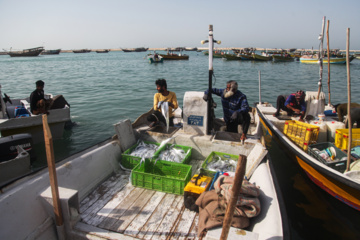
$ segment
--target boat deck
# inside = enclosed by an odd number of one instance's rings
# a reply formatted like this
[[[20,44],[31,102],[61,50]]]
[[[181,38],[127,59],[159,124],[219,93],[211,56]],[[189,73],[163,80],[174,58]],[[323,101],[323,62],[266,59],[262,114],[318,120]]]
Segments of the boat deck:
[[[138,239],[197,239],[197,230],[198,214],[185,208],[182,195],[169,194],[132,186],[129,180],[130,176],[128,172],[122,172],[111,177],[99,186],[80,203],[80,208],[81,222],[105,231],[92,231],[92,233],[101,237],[105,237],[112,233],[123,234],[121,239],[125,239],[125,235]]]

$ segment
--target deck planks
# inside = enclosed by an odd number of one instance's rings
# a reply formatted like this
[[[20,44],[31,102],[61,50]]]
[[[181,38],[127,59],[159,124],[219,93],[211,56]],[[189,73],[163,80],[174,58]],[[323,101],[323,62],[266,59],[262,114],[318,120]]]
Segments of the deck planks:
[[[185,209],[182,195],[169,194],[141,188],[134,187],[129,181],[129,176],[126,172],[111,177],[97,188],[82,201],[80,205],[82,222],[92,226],[115,232],[140,239],[197,239],[197,213]]]

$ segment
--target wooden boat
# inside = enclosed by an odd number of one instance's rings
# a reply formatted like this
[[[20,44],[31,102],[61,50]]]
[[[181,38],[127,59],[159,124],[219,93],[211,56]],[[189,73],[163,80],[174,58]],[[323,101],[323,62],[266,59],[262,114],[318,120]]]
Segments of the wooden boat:
[[[289,62],[294,61],[295,58],[290,56],[291,55],[274,55],[276,54],[272,55],[272,58],[274,62]]]
[[[11,50],[7,53],[12,57],[28,57],[37,56],[45,49],[42,47],[35,47],[37,48],[25,49],[21,51],[11,51]]]
[[[73,53],[87,53],[92,51],[89,49],[80,49],[78,50],[73,50]]]
[[[29,97],[25,98],[13,99],[6,103],[1,96],[1,104],[3,111],[0,112],[0,128],[1,136],[4,137],[22,133],[30,133],[32,136],[34,144],[44,141],[43,135],[42,120],[42,115],[33,115],[30,111],[30,101]],[[49,116],[48,116],[50,128],[52,129],[54,139],[58,139],[62,138],[66,121],[67,122],[70,121],[70,110],[69,106],[62,101],[63,97],[60,95],[56,96],[53,98],[51,94],[45,94],[45,98],[52,98],[58,100],[54,100],[53,108],[49,110]],[[16,116],[17,108],[27,113],[20,116]],[[2,95],[0,89],[0,96]]]
[[[122,153],[140,139],[145,141],[160,142],[173,136],[172,142],[179,145],[192,147],[192,158],[191,162],[193,174],[211,152],[218,151],[234,154],[244,154],[248,159],[247,174],[253,172],[249,178],[249,182],[254,182],[261,187],[260,203],[263,211],[256,217],[250,219],[251,223],[249,228],[241,231],[259,239],[282,238],[283,232],[280,210],[279,197],[276,190],[266,150],[255,135],[260,128],[254,127],[244,145],[236,138],[223,132],[217,132],[216,136],[199,134],[174,127],[170,129],[168,133],[162,128],[150,128],[146,119],[150,112],[139,117],[133,124],[128,120],[117,123],[115,129],[117,135],[63,160],[57,164],[56,172],[59,186],[59,192],[64,222],[63,228],[56,228],[52,204],[52,197],[49,185],[49,176],[47,168],[0,189],[0,223],[3,229],[0,233],[0,239],[22,239],[27,237],[53,239],[62,234],[69,239],[85,238],[110,239],[140,239],[159,238],[175,239],[179,237],[197,239],[197,225],[199,218],[198,214],[184,207],[184,196],[134,186],[128,181],[131,173],[123,169],[119,164],[122,160]],[[208,230],[207,235],[215,234],[220,229]],[[238,239],[238,235],[230,235],[228,239]],[[175,117],[181,121],[181,114],[176,113]],[[194,99],[187,99],[187,103],[195,103]]]
[[[153,54],[148,56],[149,63],[163,63],[164,58],[160,55],[156,54]]]
[[[144,52],[148,50],[148,48],[141,47],[139,48],[135,48],[121,49],[123,52]]]
[[[255,61],[268,61],[272,60],[272,56],[261,55],[253,53],[252,55]]]
[[[165,60],[187,60],[189,59],[189,55],[183,54],[181,49],[180,51],[179,49],[179,53],[175,53],[175,51],[173,50],[167,49],[167,54],[158,54]]]
[[[223,57],[224,59],[229,60],[241,60],[241,57],[235,54],[225,54]]]
[[[301,63],[312,64],[319,64],[319,60],[317,56],[315,55],[313,56],[305,55],[301,57],[300,60]],[[346,64],[346,57],[339,58],[335,57],[337,58],[330,58],[330,64]],[[324,58],[323,61],[324,64],[326,64],[328,63],[328,59],[326,58]],[[352,56],[349,59],[350,62],[356,57]]]
[[[196,47],[193,48],[189,47],[185,47],[184,50],[187,51],[198,51],[198,48]]]
[[[42,52],[40,53],[43,55],[55,55],[60,53],[61,49],[57,49],[53,50],[45,50]]]
[[[111,50],[107,49],[102,49],[104,50],[96,50],[97,53],[107,53]]]
[[[258,104],[256,108],[262,124],[266,143],[270,143],[273,140],[279,143],[281,147],[294,162],[299,165],[311,180],[319,187],[342,202],[359,211],[360,209],[360,181],[351,175],[353,171],[346,173],[344,171],[346,165],[346,161],[342,160],[331,162],[328,164],[321,161],[321,157],[315,157],[314,151],[309,150],[324,143],[326,147],[329,141],[330,142],[334,143],[334,138],[336,133],[336,129],[344,128],[344,124],[337,121],[337,117],[326,117],[324,121],[320,123],[319,120],[312,121],[307,125],[310,130],[313,127],[321,127],[318,138],[315,145],[309,147],[307,151],[304,151],[303,147],[299,146],[286,135],[285,136],[284,131],[286,120],[280,116],[279,118],[273,116],[276,110],[271,104]],[[336,154],[340,156],[340,152]],[[344,152],[343,155],[347,156]]]

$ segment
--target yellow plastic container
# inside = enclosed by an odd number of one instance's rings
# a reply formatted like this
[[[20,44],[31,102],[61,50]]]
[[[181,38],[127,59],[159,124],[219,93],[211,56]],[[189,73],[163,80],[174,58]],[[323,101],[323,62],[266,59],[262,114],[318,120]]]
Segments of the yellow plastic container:
[[[314,144],[317,142],[320,127],[315,125],[310,124],[299,121],[293,120],[287,120],[285,123],[284,130],[284,134],[290,138],[294,143],[300,147],[305,151],[307,151],[309,145]]]
[[[347,129],[337,129],[335,135],[335,146],[338,148],[342,150],[346,150],[348,149],[349,135],[349,130]],[[360,128],[355,128],[357,129],[352,129],[352,137],[351,148],[355,147],[360,145]]]

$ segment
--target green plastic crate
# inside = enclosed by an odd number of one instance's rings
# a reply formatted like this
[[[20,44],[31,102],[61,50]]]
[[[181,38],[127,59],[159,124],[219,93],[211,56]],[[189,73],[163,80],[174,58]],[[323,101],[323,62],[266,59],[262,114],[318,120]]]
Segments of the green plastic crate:
[[[183,150],[186,154],[184,158],[181,162],[181,163],[185,164],[189,163],[191,159],[192,147],[173,144],[167,144],[163,147],[165,148],[160,149],[157,156],[160,156],[161,152],[165,150],[166,150],[173,145],[174,148]],[[160,158],[158,159],[163,160],[165,159],[160,159]]]
[[[218,152],[212,151],[209,156],[205,159],[201,167],[202,167],[205,175],[207,176],[214,177],[214,176],[216,172],[214,171],[208,170],[207,167],[210,162],[214,161],[213,158],[214,156],[218,156],[222,158],[221,159],[230,159],[235,161],[238,162],[239,157],[238,155],[234,155],[226,153]]]
[[[125,151],[122,155],[121,165],[126,168],[128,169],[132,169],[140,162],[141,158],[139,157],[130,155],[133,151],[139,144],[140,143],[137,143]],[[155,142],[143,141],[144,143],[149,144],[153,144],[159,146],[160,146],[160,143]],[[156,149],[158,150],[154,153],[154,157],[158,156],[159,153],[161,149]]]
[[[328,166],[338,171],[343,173],[345,171],[347,163],[347,154],[343,152],[333,144],[329,142],[325,142],[323,143],[313,144],[309,146],[308,150],[308,154]],[[321,157],[314,149],[317,149],[321,151],[332,146],[334,148],[336,152],[336,156],[334,160],[329,162],[328,162]]]
[[[191,179],[192,166],[184,164],[171,162],[167,161],[158,160],[155,165],[153,161],[145,161],[145,164],[138,164],[132,171],[131,175],[131,179],[132,185],[153,190],[181,195],[184,193],[184,189],[186,185]]]

